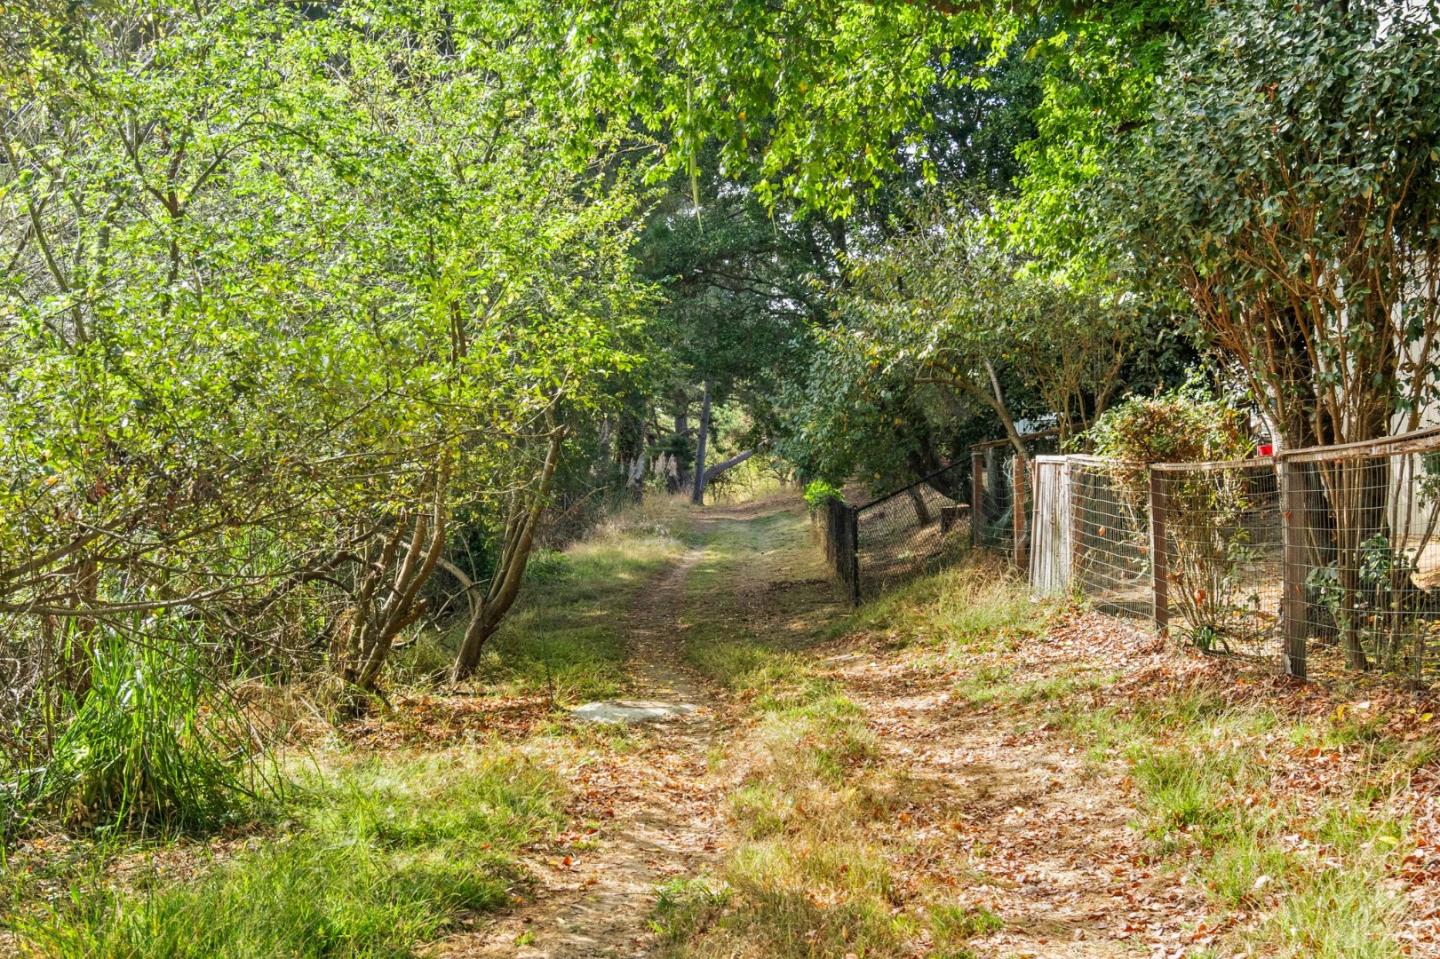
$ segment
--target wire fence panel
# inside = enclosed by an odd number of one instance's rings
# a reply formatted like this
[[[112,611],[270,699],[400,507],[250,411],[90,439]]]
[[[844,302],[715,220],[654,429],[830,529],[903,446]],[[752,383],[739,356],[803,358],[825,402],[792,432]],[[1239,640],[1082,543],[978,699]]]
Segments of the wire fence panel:
[[[953,464],[908,487],[882,496],[856,509],[859,589],[861,598],[872,598],[921,574],[933,571],[954,558],[969,538],[968,510],[963,502],[968,479],[964,464]]]
[[[824,541],[827,558],[851,602],[858,605],[859,599],[859,584],[856,542],[856,510],[841,499],[828,499],[824,515]]]
[[[1440,679],[1440,547],[1436,536],[1440,510],[1440,437],[1427,433],[1356,447],[1296,451],[1284,457],[1296,540],[1286,566],[1295,593],[1294,614],[1287,637],[1320,672],[1379,669],[1406,675],[1421,683]]]
[[[972,452],[972,520],[975,524],[972,533],[973,545],[1010,554],[1014,551],[1014,521],[1015,479],[1013,450],[1008,444],[1003,446],[987,445]]]
[[[1157,622],[1201,649],[1282,661],[1280,624],[1283,595],[1283,513],[1276,466],[1269,457],[1234,463],[1180,464],[1156,466],[1150,486],[1152,508],[1161,514],[1160,535],[1155,537],[1162,575],[1156,583],[1155,614]]]
[[[1023,435],[1020,439],[1026,454],[1023,461],[1017,456],[1014,445],[1007,439],[977,444],[971,448],[971,500],[972,546],[998,551],[1009,557],[1022,569],[1027,566],[1034,497],[1029,493],[1032,482],[1030,466],[1034,456],[1053,453],[1058,441],[1055,431]]]
[[[1306,448],[1243,461],[1142,465],[1081,456],[1039,457],[1035,464],[1034,548],[1029,565],[1033,589],[1040,595],[1078,594],[1103,611],[1151,618],[1158,629],[1208,651],[1274,661],[1293,677],[1377,669],[1428,684],[1440,680],[1440,428],[1344,447]]]
[[[1146,467],[1130,468],[1124,465],[1091,457],[1069,456],[1070,558],[1070,579],[1073,591],[1090,598],[1099,610],[1118,614],[1151,616],[1153,599],[1149,537],[1148,478]]]
[[[1144,465],[1080,456],[1043,455],[1047,438],[1033,438],[1038,456],[1022,461],[1003,440],[973,446],[968,478],[959,464],[859,507],[832,501],[825,520],[827,554],[854,603],[880,593],[959,554],[960,543],[1002,551],[1028,572],[1037,596],[1080,595],[1104,611],[1150,619],[1158,629],[1207,651],[1272,660],[1292,676],[1378,669],[1425,683],[1440,681],[1440,427],[1372,442],[1294,450],[1243,461]]]

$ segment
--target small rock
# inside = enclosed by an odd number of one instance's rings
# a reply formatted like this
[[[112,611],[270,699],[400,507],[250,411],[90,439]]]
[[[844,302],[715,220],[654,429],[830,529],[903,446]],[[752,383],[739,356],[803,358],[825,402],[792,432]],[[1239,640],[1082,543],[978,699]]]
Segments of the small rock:
[[[696,707],[690,704],[655,701],[598,701],[584,704],[572,710],[570,715],[579,720],[589,722],[627,724],[631,723],[662,722],[686,716],[694,712]]]

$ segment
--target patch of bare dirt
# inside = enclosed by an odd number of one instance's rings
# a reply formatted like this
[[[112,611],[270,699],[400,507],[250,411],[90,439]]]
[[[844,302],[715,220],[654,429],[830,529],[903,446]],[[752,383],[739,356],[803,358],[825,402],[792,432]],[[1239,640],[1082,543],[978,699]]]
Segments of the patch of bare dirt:
[[[690,715],[653,725],[631,727],[640,747],[607,751],[599,761],[559,771],[575,788],[576,800],[570,814],[577,825],[550,848],[536,851],[527,863],[535,877],[534,886],[517,896],[514,910],[483,928],[453,936],[437,945],[431,954],[452,959],[601,959],[651,956],[658,943],[648,923],[658,888],[669,880],[694,874],[717,856],[723,824],[719,810],[725,787],[707,769],[707,754],[724,730],[715,692],[680,661],[685,578],[704,554],[695,549],[666,571],[626,613],[633,695],[642,699],[689,703],[697,707]]]

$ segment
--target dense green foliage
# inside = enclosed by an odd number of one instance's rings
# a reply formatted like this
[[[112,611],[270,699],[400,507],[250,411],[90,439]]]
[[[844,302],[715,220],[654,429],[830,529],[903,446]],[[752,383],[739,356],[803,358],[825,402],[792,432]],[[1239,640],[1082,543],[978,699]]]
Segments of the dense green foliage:
[[[193,722],[215,681],[322,679],[328,704],[356,710],[385,686],[396,646],[429,649],[452,683],[505,675],[491,641],[519,596],[533,550],[572,537],[608,505],[656,485],[693,492],[749,456],[826,484],[902,485],[965,456],[970,443],[1044,427],[1125,457],[1213,456],[1205,421],[1246,447],[1233,413],[1207,405],[1111,405],[1206,365],[1288,445],[1366,439],[1420,424],[1435,401],[1440,271],[1440,20],[1434,3],[1133,0],[1110,4],[785,0],[781,3],[485,0],[77,4],[28,0],[0,9],[0,434],[0,613],[6,782],[70,820],[214,822],[240,788],[224,748],[203,780],[223,784],[212,797],[134,763],[151,746],[183,766],[216,742]],[[175,681],[161,709],[117,712],[119,662]]]
[[[1176,54],[1151,124],[1137,136],[1133,155],[1115,174],[1104,199],[1121,226],[1114,239],[1161,283],[1186,292],[1211,343],[1243,372],[1245,382],[1283,440],[1293,446],[1374,438],[1392,428],[1413,429],[1436,396],[1434,338],[1440,327],[1437,269],[1440,240],[1440,121],[1432,107],[1440,95],[1440,26],[1434,5],[1369,2],[1288,5],[1249,0],[1216,10],[1193,45]]]
[[[7,646],[5,721],[23,731],[12,757],[23,769],[58,748],[51,781],[69,767],[67,722],[82,735],[123,696],[97,664],[118,634],[210,675],[325,670],[360,691],[376,687],[392,646],[434,607],[436,590],[458,582],[469,622],[454,673],[462,678],[514,599],[558,462],[605,412],[619,379],[638,364],[639,326],[653,298],[627,256],[641,193],[608,137],[577,143],[516,86],[538,51],[494,10],[456,24],[441,9],[401,12],[383,4],[340,4],[314,16],[286,6],[228,0],[187,9],[155,4],[66,12],[44,6],[6,11],[11,49],[0,69],[5,159],[0,168],[0,336],[0,430],[8,437],[0,475],[0,608]],[[188,822],[185,804],[146,798],[159,786],[126,765],[126,750],[147,750],[140,727],[107,770],[74,775],[107,793],[83,804]]]

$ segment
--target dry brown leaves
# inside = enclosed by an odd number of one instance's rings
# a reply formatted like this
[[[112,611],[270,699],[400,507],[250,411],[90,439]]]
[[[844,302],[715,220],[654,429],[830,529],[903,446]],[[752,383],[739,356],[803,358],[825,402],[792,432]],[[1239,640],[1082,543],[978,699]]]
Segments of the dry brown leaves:
[[[503,697],[497,696],[420,694],[396,696],[389,706],[340,726],[342,736],[355,745],[370,749],[391,749],[404,746],[441,747],[493,735],[519,740],[527,737],[556,713],[550,697],[543,695]]]
[[[1125,715],[1145,701],[1199,691],[1233,704],[1268,708],[1287,718],[1321,724],[1363,722],[1407,744],[1422,745],[1440,733],[1440,707],[1423,695],[1375,682],[1347,689],[1289,681],[1246,662],[1170,645],[1130,623],[1093,612],[1072,611],[1058,618],[1044,636],[1009,651],[980,655],[953,672],[923,667],[911,651],[870,648],[870,655],[834,657],[836,675],[867,708],[867,718],[882,742],[886,763],[903,771],[905,800],[886,814],[887,846],[907,851],[897,859],[903,899],[933,899],[936,889],[955,889],[954,900],[989,909],[1006,920],[1006,928],[973,943],[979,952],[1021,956],[1110,956],[1142,954],[1176,958],[1222,942],[1234,926],[1257,922],[1266,906],[1217,918],[1187,868],[1157,863],[1130,823],[1137,818],[1130,784],[1120,769],[1098,775],[1078,757],[1074,741],[1046,725],[1045,706],[974,702],[951,697],[954,680],[985,665],[1013,671],[1020,681],[1098,671],[1119,676],[1117,682],[1072,694]],[[1412,907],[1401,933],[1412,956],[1440,956],[1440,772],[1433,760],[1391,784],[1390,810],[1408,819],[1410,849],[1396,877]],[[1271,769],[1270,794],[1250,797],[1259,804],[1281,795],[1304,809],[1352,792],[1362,776],[1374,777],[1373,754],[1362,744],[1319,748],[1276,734],[1265,743],[1264,760]],[[1314,844],[1317,838],[1296,834],[1296,844]]]

